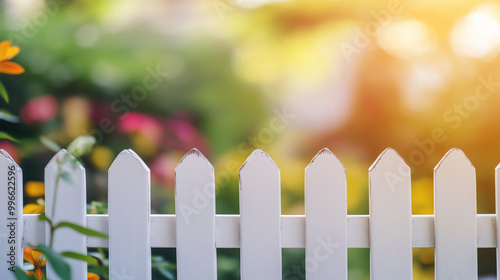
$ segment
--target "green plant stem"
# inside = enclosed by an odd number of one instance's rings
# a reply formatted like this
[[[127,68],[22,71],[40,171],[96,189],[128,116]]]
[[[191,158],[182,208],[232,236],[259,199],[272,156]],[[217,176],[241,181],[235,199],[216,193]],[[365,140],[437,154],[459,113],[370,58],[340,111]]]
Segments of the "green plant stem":
[[[52,224],[49,223],[50,227],[50,239],[49,248],[51,248],[52,250],[53,244],[53,240],[54,240],[53,236],[54,236],[55,229],[52,225]]]
[[[60,161],[57,157],[56,161],[57,163],[57,172],[54,189],[51,213],[49,220],[53,219],[55,215],[55,210],[57,194],[59,186],[61,176],[62,166]],[[57,226],[54,226],[52,222],[49,222],[50,228],[50,237],[49,248],[51,248],[52,250],[53,245],[54,235],[56,227]]]

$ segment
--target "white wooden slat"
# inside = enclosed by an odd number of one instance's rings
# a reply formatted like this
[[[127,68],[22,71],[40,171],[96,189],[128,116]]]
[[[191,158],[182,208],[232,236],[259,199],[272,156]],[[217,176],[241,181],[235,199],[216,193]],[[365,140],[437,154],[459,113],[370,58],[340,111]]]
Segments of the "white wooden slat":
[[[411,172],[408,166],[395,150],[387,148],[377,159],[370,168],[369,173],[370,242],[370,272],[372,280],[397,280],[412,279],[412,240],[411,185]]]
[[[54,224],[65,221],[84,226],[86,225],[86,183],[85,170],[79,162],[65,150],[61,150],[50,160],[45,169],[45,193],[46,213],[47,217],[51,219]],[[57,252],[71,251],[87,255],[86,236],[68,228],[61,228],[56,230],[53,243],[53,249]],[[71,268],[72,279],[77,280],[87,279],[87,264],[81,261],[69,259],[67,261]],[[49,279],[61,279],[52,269],[49,262],[47,269],[47,275]],[[45,244],[49,246],[50,238],[50,228],[47,222],[45,225]],[[65,172],[71,181],[65,180],[58,175],[58,172]],[[56,188],[57,177],[59,177],[59,182]],[[54,216],[52,216],[53,208],[55,208]],[[58,169],[60,165],[62,169]]]
[[[216,215],[215,219],[216,225],[216,248],[240,248],[240,215]],[[232,247],[231,245],[236,245],[236,247]]]
[[[23,235],[23,182],[22,171],[17,164],[5,150],[0,149],[0,219],[1,223],[0,228],[0,273],[1,279],[10,280],[15,279],[13,272],[17,266],[22,267],[23,261],[23,249],[22,245]]]
[[[151,248],[174,248],[176,244],[176,236],[175,215],[151,215]],[[281,215],[281,248],[305,248],[305,215]],[[216,215],[216,248],[240,248],[240,222],[239,215]],[[348,215],[347,222],[347,248],[369,248],[369,215]],[[412,215],[412,230],[413,248],[434,248],[434,215]],[[496,214],[477,214],[477,248],[497,248]],[[24,237],[23,244],[38,244],[44,242],[44,225],[37,221],[37,214],[24,214]],[[87,227],[97,230],[104,233],[108,233],[108,215],[101,215],[87,214]],[[108,239],[88,237],[87,242],[87,247],[108,247]]]
[[[305,249],[306,279],[311,280],[338,279],[347,279],[347,203],[346,180],[346,172],[344,166],[330,150],[324,147],[313,159],[306,169],[305,174],[305,225],[306,229],[305,238]]]
[[[109,272],[110,280],[133,279],[150,280],[152,276],[151,269],[150,221],[151,206],[150,183],[150,170],[135,152],[129,149],[121,152],[113,162],[109,170],[108,210],[109,216]]]
[[[175,201],[176,223],[176,235],[177,279],[182,280],[217,280],[217,258],[215,234],[215,195],[214,168],[198,149],[193,149],[185,155],[175,170]]]
[[[500,244],[500,190],[500,165],[499,163],[495,169],[495,204],[496,212],[495,216],[496,226],[496,234],[495,238],[497,242],[497,244]],[[497,257],[496,256],[497,266],[497,275],[500,275],[500,247],[499,245],[496,249]]]
[[[280,175],[279,168],[267,154],[261,150],[255,150],[248,158],[239,170],[240,180],[240,212],[241,218],[240,222],[241,246],[240,252],[241,270],[241,280],[280,280],[282,277],[280,219],[281,214],[280,191]]]
[[[435,276],[436,280],[453,279],[465,279],[469,280],[478,279],[477,262],[477,236],[476,213],[476,186],[475,169],[464,153],[458,149],[451,149],[443,158],[434,169],[434,180],[435,258]]]

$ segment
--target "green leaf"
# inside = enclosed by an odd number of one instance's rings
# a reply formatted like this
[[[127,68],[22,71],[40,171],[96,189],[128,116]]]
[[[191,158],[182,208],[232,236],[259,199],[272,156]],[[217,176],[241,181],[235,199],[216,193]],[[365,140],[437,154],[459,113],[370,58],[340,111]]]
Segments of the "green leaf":
[[[15,278],[18,280],[30,280],[30,278],[21,267],[17,266],[16,265],[14,272]]]
[[[38,219],[40,221],[48,221],[49,219],[47,218],[45,213],[41,213],[43,214],[39,214]]]
[[[52,228],[52,223],[51,219],[48,218],[45,213],[42,213],[38,215],[38,221],[43,221],[41,222],[46,221]]]
[[[0,81],[0,96],[7,102],[5,103],[9,103],[9,98],[6,90],[2,83]]]
[[[62,258],[62,256],[57,253],[50,248],[44,245],[39,245],[35,247],[38,251],[45,255],[47,262],[53,269],[58,276],[63,279],[67,280],[71,280],[71,269],[67,262]]]
[[[102,257],[100,253],[98,252],[90,252],[89,255],[90,256],[95,260],[97,264],[96,266],[102,266],[104,264],[104,260],[103,259],[105,258],[101,259]]]
[[[57,144],[51,140],[45,137],[40,137],[40,140],[44,146],[45,146],[50,150],[56,153],[58,153],[61,149],[61,147]]]
[[[92,136],[87,135],[83,135],[76,138],[76,139],[71,142],[67,149],[68,153],[72,154],[75,158],[78,158],[90,152],[95,144],[96,143],[96,139]]]
[[[20,118],[12,114],[6,110],[4,109],[0,109],[0,119],[1,119],[8,122],[14,123],[18,123]]]
[[[169,267],[172,265],[166,261],[160,256],[152,256],[152,263],[153,268],[157,270],[161,275],[168,279],[175,279],[175,277],[173,273],[169,269]]]
[[[74,184],[75,182],[70,174],[71,173],[69,173],[65,171],[61,171],[59,174],[60,177],[65,181],[70,184]]]
[[[20,142],[19,140],[15,138],[4,132],[1,132],[0,130],[0,139],[5,139],[9,140],[13,142]]]
[[[157,264],[154,266],[161,275],[168,279],[175,279],[175,277],[172,272],[168,270],[165,264],[161,263],[159,264]]]
[[[56,225],[56,228],[63,228],[65,227],[70,228],[82,234],[89,236],[103,238],[108,238],[108,235],[105,234],[79,225],[68,222],[61,222]]]
[[[81,254],[76,252],[66,251],[60,254],[64,257],[83,261],[91,265],[98,265],[98,261],[93,256]]]
[[[78,162],[75,158],[71,158],[69,161],[71,168],[73,169],[77,168],[78,164]]]

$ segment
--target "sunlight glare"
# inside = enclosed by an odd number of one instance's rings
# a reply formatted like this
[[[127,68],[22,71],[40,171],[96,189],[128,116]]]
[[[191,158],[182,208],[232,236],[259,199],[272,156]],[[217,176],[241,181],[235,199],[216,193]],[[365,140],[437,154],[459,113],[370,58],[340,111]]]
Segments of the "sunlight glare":
[[[500,6],[490,3],[480,5],[467,15],[457,20],[451,34],[451,44],[453,51],[457,54],[484,60],[489,60],[498,54],[500,43]]]
[[[377,41],[381,48],[393,55],[406,59],[420,56],[431,53],[436,47],[435,37],[423,23],[417,20],[406,20],[394,23],[384,28],[377,38]]]

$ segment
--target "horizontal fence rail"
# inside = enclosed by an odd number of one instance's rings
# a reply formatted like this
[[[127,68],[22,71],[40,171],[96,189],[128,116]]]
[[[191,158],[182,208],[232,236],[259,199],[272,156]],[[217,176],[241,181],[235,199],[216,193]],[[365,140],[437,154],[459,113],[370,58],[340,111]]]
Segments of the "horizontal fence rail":
[[[176,248],[176,234],[175,215],[152,214],[151,219],[151,234],[150,239],[152,248]],[[240,215],[216,215],[215,220],[216,228],[216,248],[240,248]],[[305,215],[281,215],[281,233],[282,237],[281,248],[305,248]],[[347,215],[347,248],[370,248],[369,215]],[[435,248],[434,233],[434,215],[412,215],[412,229],[413,235],[412,248]],[[497,248],[496,225],[496,214],[477,214],[477,248]],[[37,220],[37,214],[24,214],[25,237],[23,245],[30,244],[39,244],[44,242],[44,225]],[[87,214],[87,227],[108,234],[108,215]],[[108,240],[99,238],[89,237],[87,241],[87,248],[105,248],[109,246]]]
[[[78,162],[62,166],[66,175],[72,178],[56,186],[61,160],[73,157],[63,149],[45,167],[46,216],[56,221],[68,221],[108,234],[110,239],[87,237],[68,230],[55,237],[54,248],[57,252],[74,251],[85,253],[88,247],[109,247],[109,279],[151,279],[151,248],[177,248],[177,280],[217,280],[217,248],[240,248],[241,280],[282,280],[282,248],[305,248],[306,280],[337,279],[348,279],[347,248],[370,248],[370,279],[412,279],[412,248],[435,248],[435,279],[477,279],[477,248],[497,248],[497,271],[500,271],[499,226],[497,214],[476,214],[476,171],[461,149],[451,149],[434,169],[434,215],[411,215],[411,169],[394,150],[387,148],[369,169],[369,215],[348,215],[346,169],[333,153],[326,149],[320,151],[305,170],[305,215],[281,215],[280,169],[264,151],[257,150],[252,153],[240,169],[239,201],[240,215],[217,215],[215,211],[215,189],[214,168],[198,150],[194,149],[185,155],[175,170],[175,215],[151,215],[150,170],[134,151],[126,150],[119,154],[110,167],[108,181],[108,215],[86,215],[86,193],[85,170]],[[4,150],[0,151],[0,204],[0,279],[15,279],[10,271],[23,264],[22,247],[31,244],[47,244],[49,227],[38,219],[38,215],[22,213],[23,190],[22,170]],[[81,280],[86,279],[87,266],[83,262],[71,261],[72,279]],[[499,186],[500,167],[496,168],[496,213],[500,212]],[[47,272],[49,279],[60,279],[49,268]],[[57,198],[53,193],[59,188]]]

